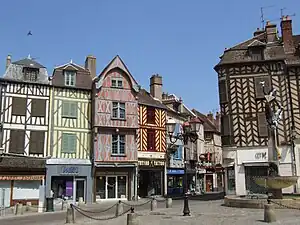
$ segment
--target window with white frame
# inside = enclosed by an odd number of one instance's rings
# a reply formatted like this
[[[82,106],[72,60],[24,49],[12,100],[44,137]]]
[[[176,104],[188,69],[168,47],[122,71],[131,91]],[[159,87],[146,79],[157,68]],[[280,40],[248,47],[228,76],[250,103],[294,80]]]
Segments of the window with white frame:
[[[64,70],[65,86],[75,86],[76,84],[76,71],[70,71],[66,70],[65,72]]]
[[[111,81],[111,87],[116,88],[123,88],[123,82],[122,78],[112,78]]]
[[[124,155],[125,153],[125,135],[115,134],[117,135],[112,135],[112,154],[115,155]]]
[[[113,102],[112,118],[117,119],[124,119],[126,118],[125,103],[117,102]]]

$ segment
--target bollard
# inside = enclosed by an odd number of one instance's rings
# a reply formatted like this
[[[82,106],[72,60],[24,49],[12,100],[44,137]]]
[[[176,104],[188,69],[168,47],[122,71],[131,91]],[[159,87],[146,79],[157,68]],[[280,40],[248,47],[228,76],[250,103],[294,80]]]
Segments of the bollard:
[[[137,216],[134,211],[134,208],[131,208],[131,212],[127,214],[127,225],[138,225],[139,223],[138,218],[137,220]]]
[[[151,204],[151,211],[153,211],[157,209],[157,200],[156,199],[152,199]]]
[[[16,203],[13,208],[13,214],[16,215],[17,215],[17,205],[20,203]]]
[[[265,222],[269,223],[276,222],[276,216],[274,210],[274,205],[270,204],[265,204],[264,207],[264,222]]]
[[[172,208],[172,198],[167,198],[166,201],[166,208]]]
[[[26,212],[31,211],[32,203],[30,202],[26,202],[26,207],[25,211],[28,211]]]
[[[66,218],[66,223],[75,223],[75,214],[74,209],[71,205],[67,207]]]
[[[66,200],[62,200],[61,210],[63,210],[67,208],[67,201]]]
[[[23,215],[23,205],[24,204],[18,203],[17,202],[16,207],[15,215]]]
[[[124,211],[123,204],[120,200],[117,205],[116,210],[115,216],[117,217],[121,215],[123,212]]]
[[[84,205],[85,204],[83,198],[84,197],[79,197],[78,204],[78,206]]]

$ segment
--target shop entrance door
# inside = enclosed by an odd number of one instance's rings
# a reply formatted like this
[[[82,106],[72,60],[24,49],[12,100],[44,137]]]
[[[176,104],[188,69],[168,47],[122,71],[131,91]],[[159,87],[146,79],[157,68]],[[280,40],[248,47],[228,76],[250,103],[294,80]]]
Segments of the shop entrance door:
[[[107,198],[110,199],[115,199],[117,195],[116,182],[117,181],[116,176],[107,176],[107,180],[106,184],[107,190]]]
[[[85,189],[86,191],[85,184],[85,179],[76,179],[75,182],[76,188],[75,186],[76,193],[76,197],[75,195],[76,202],[78,202],[80,197],[82,197],[84,202],[85,202]]]

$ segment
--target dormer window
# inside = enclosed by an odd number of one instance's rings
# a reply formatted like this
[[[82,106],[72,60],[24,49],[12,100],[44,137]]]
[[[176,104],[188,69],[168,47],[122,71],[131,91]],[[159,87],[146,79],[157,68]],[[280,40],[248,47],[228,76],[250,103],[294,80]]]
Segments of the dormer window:
[[[112,78],[111,81],[111,87],[114,88],[123,88],[123,82],[122,78]]]
[[[249,48],[251,58],[253,59],[251,60],[259,61],[263,60],[264,56],[263,58],[263,49],[261,48],[251,48],[250,50]]]
[[[38,72],[39,74],[39,69],[37,68],[24,67],[23,70],[24,80],[27,81],[35,81],[37,80]]]
[[[76,71],[66,71],[68,70],[64,71],[65,85],[66,86],[75,86],[76,84]]]

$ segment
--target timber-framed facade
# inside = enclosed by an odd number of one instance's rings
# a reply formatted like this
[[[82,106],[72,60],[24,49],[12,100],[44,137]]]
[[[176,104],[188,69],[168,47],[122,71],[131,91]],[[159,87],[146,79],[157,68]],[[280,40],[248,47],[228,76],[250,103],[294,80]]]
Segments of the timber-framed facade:
[[[290,18],[283,16],[281,23],[281,29],[282,37],[278,38],[276,25],[268,22],[264,30],[258,30],[254,33],[254,37],[235,46],[225,51],[219,63],[214,69],[218,72],[220,104],[221,112],[223,156],[224,162],[227,166],[226,178],[227,182],[226,189],[226,193],[234,193],[238,195],[245,195],[247,191],[256,192],[264,192],[264,190],[257,187],[253,180],[253,176],[263,176],[267,174],[268,132],[264,109],[264,93],[261,84],[263,81],[270,92],[272,87],[277,90],[277,98],[280,102],[283,108],[282,117],[277,130],[277,137],[279,148],[279,153],[281,157],[279,170],[281,174],[290,175],[295,175],[299,174],[299,154],[298,147],[294,145],[295,133],[300,134],[299,111],[299,99],[298,97],[300,92],[298,82],[300,59],[299,51],[300,35],[293,35],[292,30],[292,22]],[[292,192],[296,190],[292,188],[283,190],[285,192]]]

